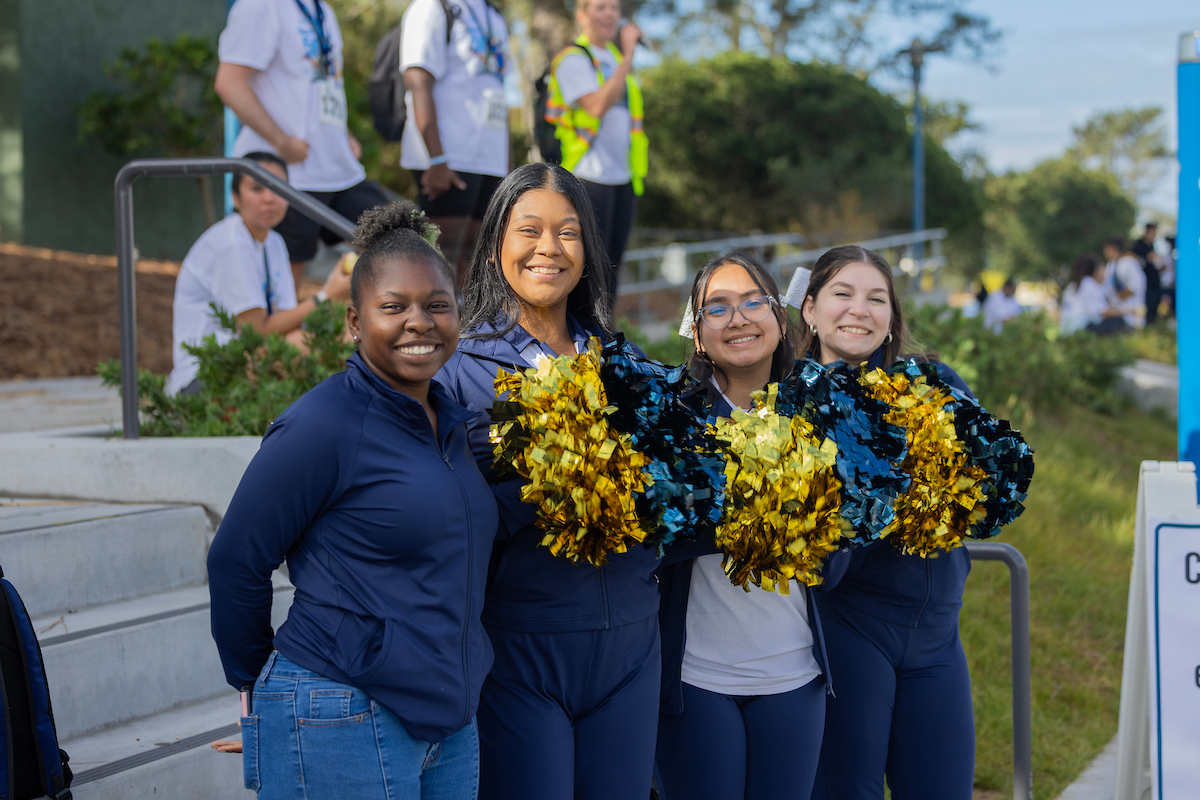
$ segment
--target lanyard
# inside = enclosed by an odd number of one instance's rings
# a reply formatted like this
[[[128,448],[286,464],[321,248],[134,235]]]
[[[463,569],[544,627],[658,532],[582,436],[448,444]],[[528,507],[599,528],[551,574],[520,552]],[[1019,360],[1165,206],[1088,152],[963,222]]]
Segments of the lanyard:
[[[487,50],[486,67],[488,72],[499,77],[503,71],[504,63],[503,55],[493,36],[491,23],[490,4],[484,0],[484,14],[486,21],[486,46]],[[485,28],[472,8],[469,0],[463,0],[462,4],[471,16],[482,34]]]
[[[264,284],[266,304],[266,309],[268,316],[273,315],[273,308],[272,297],[273,291],[270,270],[267,255],[267,247],[265,241],[262,245],[263,251],[263,260],[265,276],[265,284]]]
[[[319,62],[319,72],[321,77],[327,77],[331,71],[331,42],[324,29],[324,14],[320,0],[314,0],[315,16],[308,9],[301,0],[294,0],[312,27],[317,36],[320,55]]]

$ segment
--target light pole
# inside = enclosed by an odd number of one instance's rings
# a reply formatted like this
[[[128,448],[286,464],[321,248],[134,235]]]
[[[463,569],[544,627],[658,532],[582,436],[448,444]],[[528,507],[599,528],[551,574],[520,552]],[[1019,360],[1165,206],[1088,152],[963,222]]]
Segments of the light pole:
[[[900,53],[908,53],[912,67],[914,128],[912,151],[913,171],[913,219],[912,228],[915,233],[925,229],[925,186],[923,116],[921,102],[920,87],[924,57],[927,53],[940,52],[945,48],[942,44],[925,45],[919,38],[915,38],[910,47]],[[923,242],[915,242],[914,247],[914,256],[918,270],[923,256]]]
[[[1200,228],[1200,98],[1200,30],[1181,35],[1177,73],[1179,189],[1177,235],[1178,262],[1176,269],[1176,304],[1178,364],[1178,444],[1180,460],[1200,464],[1200,312]]]

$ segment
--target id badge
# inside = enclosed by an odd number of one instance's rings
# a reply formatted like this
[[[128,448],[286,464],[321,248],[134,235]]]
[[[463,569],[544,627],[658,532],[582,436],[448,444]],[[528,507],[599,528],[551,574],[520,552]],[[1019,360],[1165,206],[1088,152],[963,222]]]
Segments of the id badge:
[[[508,128],[508,109],[503,89],[485,89],[483,93],[484,119],[483,124],[488,127],[504,130]]]
[[[347,118],[347,106],[343,87],[334,78],[328,78],[318,82],[319,123],[326,125],[345,127]]]

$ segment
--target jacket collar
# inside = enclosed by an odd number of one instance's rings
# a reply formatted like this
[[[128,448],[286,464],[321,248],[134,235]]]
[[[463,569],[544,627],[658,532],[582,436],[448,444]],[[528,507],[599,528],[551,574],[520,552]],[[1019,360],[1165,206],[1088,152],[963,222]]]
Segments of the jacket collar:
[[[381,405],[390,410],[416,430],[424,430],[429,423],[424,408],[417,400],[393,388],[371,370],[356,351],[347,361],[347,370],[352,383],[379,401]],[[439,439],[442,444],[452,430],[480,414],[470,410],[457,403],[445,389],[435,380],[431,380],[429,394],[431,403],[438,416]]]
[[[518,324],[501,337],[491,336],[507,325],[507,319],[502,312],[495,321],[482,324],[460,337],[458,350],[466,354],[508,362],[520,366],[524,364],[521,354],[525,348],[538,341]],[[581,320],[568,312],[567,317],[568,327],[573,337],[579,334],[598,337],[604,342],[608,339],[593,320]]]

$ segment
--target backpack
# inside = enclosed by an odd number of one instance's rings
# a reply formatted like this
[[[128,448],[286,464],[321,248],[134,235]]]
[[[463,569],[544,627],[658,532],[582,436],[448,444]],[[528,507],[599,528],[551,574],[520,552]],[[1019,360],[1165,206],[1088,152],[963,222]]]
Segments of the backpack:
[[[400,70],[401,25],[397,25],[381,38],[375,51],[368,86],[368,102],[374,127],[385,141],[395,142],[401,140],[406,122],[405,88]],[[453,22],[462,11],[459,7],[451,4],[449,0],[439,0],[446,16],[446,44],[450,42]]]
[[[552,75],[553,60],[540,77],[535,81],[534,134],[543,162],[551,164],[561,164],[562,160],[561,142],[556,135],[556,125],[546,119],[550,94],[549,82]],[[582,45],[573,42],[564,49],[580,48],[594,64],[595,62],[590,50]]]
[[[41,651],[26,609],[16,589],[4,578],[0,568],[0,701],[3,713],[3,723],[0,730],[0,789],[4,797],[13,800],[29,800],[47,795],[55,800],[70,800],[73,796],[69,789],[73,776],[67,764],[69,756],[59,748]]]

